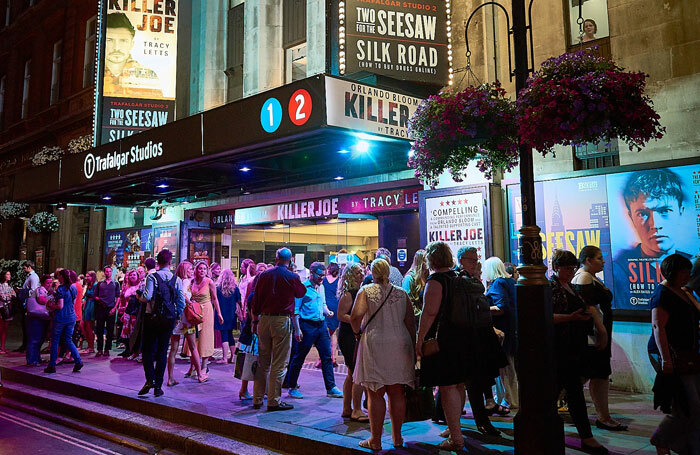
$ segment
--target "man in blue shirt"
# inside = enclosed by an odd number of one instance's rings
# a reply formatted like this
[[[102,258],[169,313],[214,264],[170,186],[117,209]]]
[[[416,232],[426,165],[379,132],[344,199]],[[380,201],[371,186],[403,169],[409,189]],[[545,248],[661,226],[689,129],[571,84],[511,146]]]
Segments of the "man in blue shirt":
[[[158,271],[147,276],[145,289],[141,300],[146,302],[146,306],[143,333],[142,357],[146,382],[137,395],[146,395],[152,387],[156,397],[163,396],[162,384],[167,362],[167,350],[175,323],[180,317],[185,307],[185,300],[181,278],[176,277],[172,287],[173,274],[170,270],[172,254],[169,250],[163,249],[157,254]],[[169,308],[174,310],[169,312]]]
[[[288,380],[290,398],[300,399],[304,397],[298,389],[298,378],[305,359],[312,346],[316,346],[322,361],[322,371],[328,397],[342,398],[343,394],[336,386],[335,382],[331,352],[330,336],[325,321],[325,316],[333,317],[333,314],[326,305],[324,288],[322,284],[326,269],[324,264],[315,261],[309,268],[310,274],[309,279],[304,282],[306,293],[303,298],[297,298],[295,302],[295,313],[293,321],[296,344],[294,351],[294,356],[290,364]]]
[[[70,350],[72,356],[75,361],[73,372],[78,372],[83,367],[83,363],[77,349],[72,340],[73,330],[75,326],[76,315],[74,309],[74,304],[76,297],[76,291],[75,287],[71,285],[70,277],[70,273],[68,269],[61,269],[58,275],[60,285],[57,289],[55,303],[48,308],[55,310],[52,333],[51,344],[51,352],[49,364],[44,371],[46,373],[55,373],[56,362],[59,344],[62,344]]]

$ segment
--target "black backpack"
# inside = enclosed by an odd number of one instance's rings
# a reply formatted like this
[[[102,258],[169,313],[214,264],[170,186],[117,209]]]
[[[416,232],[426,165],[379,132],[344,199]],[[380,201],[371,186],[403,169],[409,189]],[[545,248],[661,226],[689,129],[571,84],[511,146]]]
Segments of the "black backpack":
[[[484,295],[485,289],[482,283],[478,279],[467,276],[463,274],[460,274],[455,277],[451,278],[449,290],[449,300],[450,302],[446,316],[450,324],[455,327],[462,329],[477,329],[492,326],[492,319],[490,311],[490,303],[488,298]]]
[[[153,313],[157,318],[165,320],[174,320],[178,319],[176,304],[176,295],[177,291],[175,286],[177,278],[177,276],[173,274],[172,280],[166,281],[156,273],[152,274],[156,280],[153,298]]]

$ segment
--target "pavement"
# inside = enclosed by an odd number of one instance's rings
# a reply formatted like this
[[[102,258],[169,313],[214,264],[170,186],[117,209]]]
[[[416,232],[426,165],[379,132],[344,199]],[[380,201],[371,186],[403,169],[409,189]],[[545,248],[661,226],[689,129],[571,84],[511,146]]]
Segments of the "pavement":
[[[342,399],[327,398],[321,372],[313,367],[313,358],[305,365],[300,377],[301,390],[305,397],[300,400],[289,399],[284,392],[282,398],[296,407],[290,411],[270,413],[253,409],[251,401],[239,401],[240,380],[233,378],[233,364],[212,364],[210,368],[210,380],[203,384],[183,377],[189,365],[189,361],[178,358],[174,373],[181,384],[166,389],[163,397],[155,398],[152,394],[140,399],[136,394],[145,381],[141,364],[116,357],[84,357],[85,366],[79,374],[71,373],[72,365],[58,365],[56,374],[47,375],[42,372],[43,367],[25,367],[23,355],[13,353],[0,357],[3,378],[9,378],[13,381],[35,384],[43,389],[72,387],[72,394],[94,401],[95,393],[121,398],[109,404],[136,411],[156,413],[158,417],[168,420],[177,419],[181,411],[187,412],[190,420],[195,415],[208,422],[212,419],[219,423],[210,427],[219,434],[235,433],[239,427],[227,427],[228,424],[242,426],[247,441],[284,451],[284,443],[269,443],[271,432],[308,442],[313,447],[326,449],[335,448],[334,453],[358,453],[363,450],[356,444],[370,436],[369,425],[341,419]],[[629,431],[616,433],[593,428],[595,437],[615,454],[656,454],[649,442],[649,436],[662,417],[662,413],[652,410],[651,396],[612,391],[610,398],[610,406],[615,418],[629,425]],[[513,416],[492,417],[493,424],[503,432],[503,437],[489,437],[478,434],[469,407],[461,422],[467,443],[467,453],[513,453]],[[442,440],[438,435],[446,426],[424,421],[403,424],[403,431],[406,447],[392,452],[409,454],[438,453],[434,446]],[[564,413],[567,454],[580,454],[580,442],[568,416]],[[384,430],[383,446],[391,449],[390,422],[387,415]],[[341,387],[347,371],[339,358],[340,364],[336,369],[336,383]],[[254,435],[255,429],[262,431],[258,441]],[[594,415],[593,407],[589,404],[589,415]],[[192,425],[200,425],[199,419],[193,419]]]

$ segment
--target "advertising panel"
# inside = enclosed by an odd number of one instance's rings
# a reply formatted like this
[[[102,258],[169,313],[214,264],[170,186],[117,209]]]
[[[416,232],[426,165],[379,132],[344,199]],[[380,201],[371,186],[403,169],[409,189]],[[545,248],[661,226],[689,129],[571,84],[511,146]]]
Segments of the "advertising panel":
[[[153,228],[154,236],[154,256],[156,256],[161,250],[166,249],[170,250],[173,255],[172,264],[175,265],[178,263],[178,242],[179,228],[176,224],[171,226],[156,226]]]
[[[397,138],[408,139],[408,121],[413,115],[422,99],[355,82],[330,77],[326,77],[326,93],[327,125],[336,126],[379,135],[383,135]]]
[[[615,283],[614,291],[617,307],[625,309],[649,309],[649,300],[657,285],[664,279],[661,274],[660,265],[664,258],[673,253],[678,253],[692,260],[700,253],[700,165],[645,170],[607,176],[607,189],[611,204],[610,221]]]
[[[114,267],[119,267],[134,268],[143,265],[143,261],[147,258],[152,256],[153,232],[151,228],[145,228],[141,229],[135,229],[112,231],[106,231],[105,248],[103,262],[104,266],[110,265]]]
[[[423,0],[419,2],[387,1],[347,0],[339,17],[340,25],[340,65],[341,73],[351,74],[362,71],[389,76],[401,80],[424,82],[440,85],[447,85],[449,78],[450,61],[447,57],[451,54],[450,43],[451,25],[446,0]]]
[[[455,256],[461,246],[472,246],[477,248],[480,261],[484,263],[486,252],[486,231],[484,213],[484,196],[482,192],[476,192],[436,197],[426,197],[425,202],[425,208],[426,244],[435,241],[443,241],[450,246]]]
[[[204,261],[208,264],[214,261],[214,250],[216,242],[216,236],[215,232],[207,230],[189,230],[189,237],[188,252],[189,260],[193,262]]]
[[[176,76],[178,1],[174,0],[145,0],[141,1],[121,0],[111,0],[107,2],[104,47],[104,65],[101,122],[101,143],[111,142],[144,130],[160,126],[174,119]]]

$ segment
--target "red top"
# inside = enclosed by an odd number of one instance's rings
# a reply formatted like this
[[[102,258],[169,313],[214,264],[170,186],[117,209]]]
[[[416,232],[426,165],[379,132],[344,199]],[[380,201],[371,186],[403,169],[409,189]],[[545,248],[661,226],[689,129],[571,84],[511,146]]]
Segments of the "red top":
[[[292,272],[285,266],[278,266],[267,270],[256,277],[251,311],[256,317],[263,313],[268,314],[282,314],[290,316],[294,314],[295,304],[295,298],[302,298],[306,293],[306,289],[302,283],[298,275]]]
[[[76,314],[76,322],[82,322],[82,318],[83,300],[82,302],[83,294],[83,288],[81,283],[78,280],[74,285],[76,288],[76,298],[74,304],[74,310]]]

